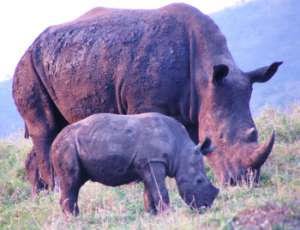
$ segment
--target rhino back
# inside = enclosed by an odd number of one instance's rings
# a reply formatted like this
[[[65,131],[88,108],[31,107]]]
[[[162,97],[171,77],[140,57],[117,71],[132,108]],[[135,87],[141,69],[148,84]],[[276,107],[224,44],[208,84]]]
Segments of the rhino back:
[[[174,108],[169,112],[178,113],[179,108],[175,106],[184,92],[183,90],[188,84],[188,66],[189,62],[188,37],[185,24],[181,17],[167,11],[153,10],[144,11],[118,10],[102,10],[95,16],[87,16],[66,24],[52,27],[43,32],[33,45],[33,60],[42,81],[51,97],[65,118],[70,122],[74,122],[91,114],[100,112],[121,113],[132,113],[146,111],[156,105],[167,109]]]
[[[76,150],[82,166],[91,179],[109,185],[118,185],[124,183],[128,183],[128,180],[138,179],[134,169],[139,164],[145,164],[151,159],[156,159],[163,158],[165,153],[173,153],[176,147],[176,134],[172,133],[169,127],[166,123],[165,116],[154,113],[149,113],[137,115],[116,115],[103,113],[93,115],[69,126],[62,131],[57,138],[65,138],[69,144],[71,138],[73,143],[76,145]],[[60,140],[54,142],[62,142]]]

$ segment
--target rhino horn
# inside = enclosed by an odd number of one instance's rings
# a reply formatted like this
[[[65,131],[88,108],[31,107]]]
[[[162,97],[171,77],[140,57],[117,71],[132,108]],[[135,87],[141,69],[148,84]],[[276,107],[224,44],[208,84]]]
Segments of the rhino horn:
[[[266,160],[270,154],[272,150],[274,144],[275,138],[275,132],[273,131],[268,141],[263,144],[260,145],[251,156],[250,158],[251,160],[251,167],[255,169],[259,169],[263,164]]]

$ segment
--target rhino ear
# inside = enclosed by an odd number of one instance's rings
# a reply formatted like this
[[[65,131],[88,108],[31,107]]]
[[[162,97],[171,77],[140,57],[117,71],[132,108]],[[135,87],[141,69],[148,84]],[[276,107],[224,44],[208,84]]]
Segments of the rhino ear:
[[[218,83],[222,82],[223,79],[228,75],[229,71],[229,69],[227,65],[221,64],[219,65],[215,65],[213,68],[213,81],[214,83]]]
[[[262,83],[267,81],[272,78],[273,75],[277,72],[278,68],[283,62],[275,62],[268,66],[259,68],[253,71],[247,73],[247,75],[250,79],[251,83],[258,82]]]
[[[200,153],[201,151],[202,155],[207,155],[209,153],[213,152],[215,148],[211,145],[211,141],[210,138],[206,137],[203,143],[202,144],[200,143],[195,147],[195,151],[196,153]]]

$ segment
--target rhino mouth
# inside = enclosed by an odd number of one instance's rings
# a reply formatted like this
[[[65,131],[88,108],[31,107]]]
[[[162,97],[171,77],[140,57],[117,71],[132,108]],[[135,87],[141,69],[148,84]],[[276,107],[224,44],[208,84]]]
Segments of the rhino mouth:
[[[187,202],[192,210],[197,210],[201,212],[204,211],[212,207],[213,202],[218,195],[220,190],[211,185],[207,188],[205,188],[206,190],[211,189],[209,193],[206,192],[202,194],[194,194],[186,199],[190,201],[191,202]],[[204,200],[203,197],[206,197]],[[199,198],[202,197],[202,199]]]
[[[200,204],[197,204],[197,202],[193,200],[194,201],[190,202],[189,206],[192,210],[196,210],[201,211],[199,212],[205,211],[211,207],[211,206],[208,202],[204,202]]]
[[[251,169],[253,168],[248,168],[248,169],[244,171],[246,172],[235,177],[229,176],[225,176],[225,179],[221,180],[223,186],[241,186],[246,185],[252,187],[253,185],[257,185],[259,183],[260,171],[261,170]]]
[[[259,182],[260,170],[261,167],[265,162],[271,153],[275,140],[275,133],[274,130],[269,139],[265,143],[259,144],[255,141],[249,143],[242,147],[239,145],[235,145],[230,147],[230,151],[222,151],[222,149],[212,154],[208,155],[208,163],[212,168],[220,184],[224,186],[233,186],[246,184],[249,185],[254,184]]]
[[[197,204],[197,203],[193,201],[194,202],[191,202],[189,206],[191,210],[194,210],[200,213],[204,213],[205,212],[209,209],[211,208],[212,204],[212,202],[204,202],[200,204]]]

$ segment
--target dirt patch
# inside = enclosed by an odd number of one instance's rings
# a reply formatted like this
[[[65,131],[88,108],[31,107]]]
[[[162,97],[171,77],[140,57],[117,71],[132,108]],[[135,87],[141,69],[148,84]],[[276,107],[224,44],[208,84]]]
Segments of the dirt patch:
[[[237,214],[233,219],[231,224],[234,229],[256,230],[275,229],[300,229],[300,200],[299,200],[292,203],[283,205],[281,206],[269,203],[264,206],[253,209],[244,210]]]

